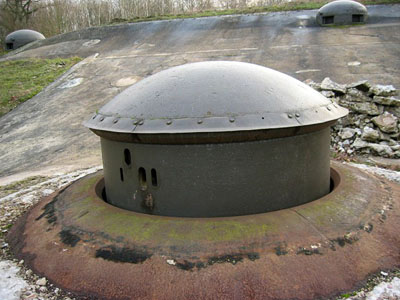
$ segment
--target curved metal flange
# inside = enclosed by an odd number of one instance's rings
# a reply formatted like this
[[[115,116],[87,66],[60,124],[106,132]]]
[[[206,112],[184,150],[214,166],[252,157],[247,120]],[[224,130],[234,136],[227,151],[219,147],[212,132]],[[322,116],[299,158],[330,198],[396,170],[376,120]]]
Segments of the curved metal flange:
[[[280,72],[264,67],[248,63],[228,61],[210,61],[187,64],[171,68],[148,77],[129,87],[104,106],[83,124],[102,137],[106,135],[115,140],[124,135],[138,135],[137,143],[146,138],[146,142],[160,142],[159,135],[163,135],[162,139],[167,143],[179,139],[184,135],[227,133],[232,136],[257,135],[260,131],[274,130],[276,135],[283,129],[294,129],[305,126],[317,130],[322,124],[326,126],[347,114],[348,110],[336,104],[305,84]],[[283,134],[289,132],[282,130]]]
[[[202,299],[206,298],[247,299],[310,299],[332,296],[355,287],[370,274],[379,270],[400,265],[400,186],[390,183],[352,167],[334,162],[332,176],[336,188],[328,195],[318,200],[292,208],[268,213],[245,216],[220,218],[183,218],[152,216],[124,210],[111,206],[101,200],[102,174],[89,175],[45,199],[31,210],[14,225],[8,236],[8,240],[17,257],[24,260],[35,272],[46,277],[55,284],[79,295],[107,299]]]

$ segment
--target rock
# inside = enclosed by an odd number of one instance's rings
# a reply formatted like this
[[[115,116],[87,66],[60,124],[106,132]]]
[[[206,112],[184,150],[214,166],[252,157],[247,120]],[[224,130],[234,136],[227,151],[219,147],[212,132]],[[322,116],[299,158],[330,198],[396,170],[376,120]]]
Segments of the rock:
[[[379,131],[373,129],[369,127],[364,127],[363,132],[361,136],[361,139],[365,141],[375,142],[379,140],[380,136],[380,135]]]
[[[176,265],[176,261],[172,259],[167,259],[166,263],[167,261],[167,264],[172,265]]]
[[[343,127],[347,127],[351,125],[353,125],[358,126],[356,125],[360,123],[359,119],[356,115],[352,114],[348,114],[348,115],[340,119],[339,119],[337,123]]]
[[[382,132],[380,131],[379,130],[380,135],[379,140],[386,141],[390,141],[391,139],[390,135]]]
[[[397,133],[398,129],[397,125],[398,119],[397,117],[387,112],[385,112],[385,113],[377,117],[372,118],[372,122],[383,132],[388,133]]]
[[[398,125],[398,130],[399,132],[392,134],[388,135],[390,136],[390,138],[399,140],[400,138],[400,129]]]
[[[33,273],[33,271],[29,269],[24,273],[28,276],[31,276]]]
[[[362,102],[371,101],[372,99],[359,90],[355,89],[356,88],[352,88],[347,90],[346,99],[347,101],[354,102]]]
[[[325,90],[321,91],[321,94],[326,97],[329,98],[331,98],[335,97],[335,93],[331,91],[328,91]]]
[[[371,86],[371,85],[367,80],[363,80],[361,81],[355,82],[347,85],[347,88],[352,89],[350,88],[354,88],[364,92],[368,92],[370,90]]]
[[[398,150],[394,153],[394,157],[399,158],[400,158],[400,150]]]
[[[45,286],[47,282],[47,280],[44,276],[43,278],[38,279],[36,282],[37,285],[41,286]]]
[[[311,79],[308,79],[303,82],[308,85],[314,89],[318,91],[321,91],[321,86],[320,84],[315,82]]]
[[[400,145],[398,144],[399,145],[390,146],[393,151],[399,151],[400,149]]]
[[[355,129],[346,127],[347,128],[343,128],[339,131],[338,136],[339,134],[340,138],[345,140],[348,139],[352,138],[356,133],[356,131]]]
[[[399,119],[400,117],[400,107],[392,106],[384,106],[384,110],[398,117]]]
[[[386,145],[382,145],[378,144],[370,143],[368,146],[373,152],[379,155],[388,156],[390,156],[389,157],[393,155],[393,152],[390,146]]]
[[[351,143],[349,139],[346,139],[342,144],[342,146],[346,146],[346,148],[349,144],[350,146],[350,142]]]
[[[321,83],[321,89],[324,90],[332,91],[339,94],[345,94],[346,92],[346,86],[344,85],[339,84],[333,81],[328,77],[326,77]]]
[[[352,147],[359,150],[360,149],[367,148],[369,145],[369,143],[364,141],[360,138],[356,138],[352,145]]]
[[[374,95],[379,96],[391,96],[396,94],[396,87],[395,89],[393,85],[375,85],[370,88],[369,92]]]
[[[338,98],[340,97],[334,97],[329,99],[331,100],[331,101],[336,104],[339,104],[340,99]]]
[[[365,102],[356,102],[354,103],[349,103],[348,109],[349,108],[358,113],[372,115],[372,116],[377,115],[381,114],[380,113],[379,109],[375,103]]]
[[[390,106],[400,106],[400,99],[396,98],[392,96],[388,97],[378,96],[374,96],[373,98],[373,102],[383,105]]]
[[[47,288],[45,286],[41,286],[39,289],[40,292],[43,293],[47,292]]]

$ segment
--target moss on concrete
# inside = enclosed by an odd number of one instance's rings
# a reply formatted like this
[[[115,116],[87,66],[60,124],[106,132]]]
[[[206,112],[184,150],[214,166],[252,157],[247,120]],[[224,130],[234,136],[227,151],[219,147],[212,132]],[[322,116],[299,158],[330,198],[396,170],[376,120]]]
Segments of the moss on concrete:
[[[73,185],[70,191],[66,190],[67,205],[61,203],[59,207],[67,207],[66,226],[74,226],[79,230],[102,233],[102,235],[115,238],[123,236],[126,242],[150,244],[155,241],[165,246],[194,244],[198,241],[205,243],[220,243],[236,241],[259,241],[270,240],[275,237],[280,238],[279,233],[289,227],[296,228],[300,218],[307,219],[311,226],[321,232],[330,232],[336,235],[339,231],[344,234],[349,230],[357,229],[363,221],[367,223],[377,210],[367,200],[368,190],[380,188],[373,179],[356,171],[351,171],[346,167],[340,167],[342,186],[336,190],[330,195],[317,201],[275,213],[270,213],[248,216],[225,218],[178,218],[146,215],[117,208],[106,203],[96,196],[92,196],[95,183],[102,178],[100,174],[83,179]],[[368,189],[361,187],[359,183],[368,184]],[[62,196],[60,201],[64,201]]]

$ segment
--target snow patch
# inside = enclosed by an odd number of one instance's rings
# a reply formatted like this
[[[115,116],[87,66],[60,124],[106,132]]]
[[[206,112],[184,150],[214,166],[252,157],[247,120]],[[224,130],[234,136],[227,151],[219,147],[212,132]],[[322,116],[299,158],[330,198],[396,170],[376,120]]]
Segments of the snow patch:
[[[383,282],[376,286],[373,290],[368,293],[366,298],[367,300],[396,299],[400,299],[400,278],[396,277],[390,282]]]
[[[22,293],[24,289],[25,289],[29,286],[27,282],[22,279],[18,274],[20,268],[14,263],[10,261],[5,260],[0,262],[0,299],[9,300],[19,300]]]
[[[377,167],[369,166],[363,164],[349,163],[349,165],[366,171],[374,174],[382,176],[391,181],[393,181],[399,183],[400,183],[400,172],[398,171],[389,170]]]
[[[50,179],[32,186],[22,189],[14,193],[8,195],[0,199],[0,203],[6,201],[12,200],[16,203],[20,201],[24,203],[32,203],[37,200],[42,196],[46,196],[55,191],[53,190],[59,189],[70,183],[79,179],[87,175],[98,171],[102,169],[102,166],[98,166],[92,168],[81,170],[76,171],[71,173],[60,173],[51,178]],[[53,188],[52,189],[48,188],[43,189],[38,195],[40,188],[49,186],[50,184]]]

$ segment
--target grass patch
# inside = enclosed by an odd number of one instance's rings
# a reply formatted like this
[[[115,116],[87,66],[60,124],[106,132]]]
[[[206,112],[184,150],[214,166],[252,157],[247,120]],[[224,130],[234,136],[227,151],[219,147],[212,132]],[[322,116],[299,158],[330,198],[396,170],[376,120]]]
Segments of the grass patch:
[[[13,193],[17,192],[22,189],[43,182],[48,179],[47,177],[43,176],[32,176],[27,178],[7,185],[1,186],[0,187],[0,198],[2,198]]]
[[[78,57],[71,57],[73,58],[39,59],[29,59],[6,61],[0,62],[0,117],[16,107],[21,103],[31,98],[41,91],[45,87],[52,82],[72,66],[82,59]]]
[[[110,24],[124,23],[147,22],[145,21],[166,20],[179,19],[192,18],[196,18],[227,15],[244,14],[264,13],[269,12],[289,11],[306,10],[318,9],[330,1],[311,1],[307,2],[291,2],[279,4],[260,7],[249,7],[237,9],[214,10],[204,11],[194,13],[182,14],[166,15],[162,15],[143,17],[138,17],[131,19],[114,19]],[[400,0],[362,0],[358,1],[366,5],[393,4],[400,3]]]
[[[354,292],[350,293],[346,293],[341,295],[338,299],[346,299],[356,295],[357,293],[358,292]]]

